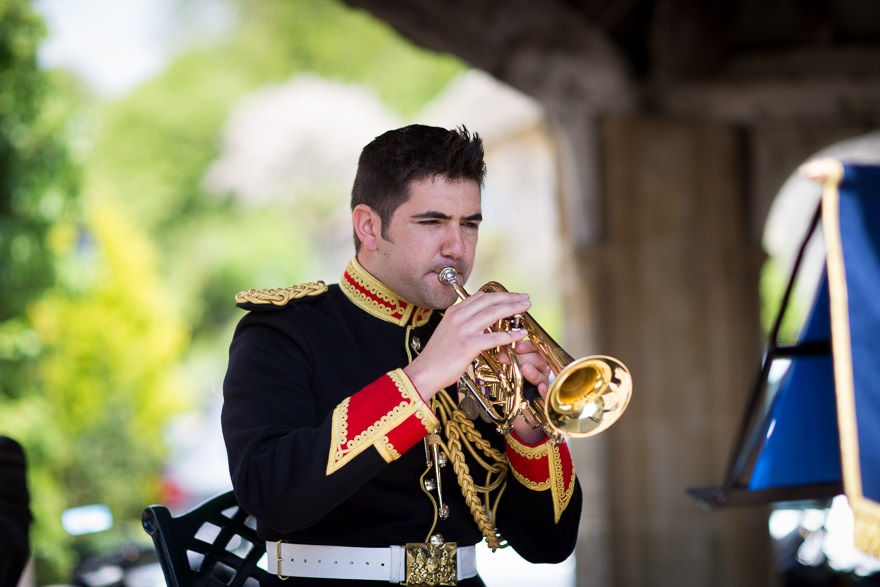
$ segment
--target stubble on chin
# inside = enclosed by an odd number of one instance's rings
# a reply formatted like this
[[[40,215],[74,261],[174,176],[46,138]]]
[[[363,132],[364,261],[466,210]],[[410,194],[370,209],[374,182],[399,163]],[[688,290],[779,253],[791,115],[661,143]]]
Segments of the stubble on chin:
[[[437,280],[438,289],[431,290],[435,293],[433,297],[433,301],[438,302],[433,305],[433,309],[438,310],[445,310],[460,301],[458,295],[452,286],[443,284],[439,279],[439,273],[439,268],[436,272],[431,274],[432,278]],[[464,271],[458,271],[459,281],[463,283],[466,280]]]
[[[439,288],[435,287],[430,289],[426,292],[427,296],[428,306],[430,309],[442,311],[447,309],[458,301],[458,298],[456,294],[452,289],[438,283]]]

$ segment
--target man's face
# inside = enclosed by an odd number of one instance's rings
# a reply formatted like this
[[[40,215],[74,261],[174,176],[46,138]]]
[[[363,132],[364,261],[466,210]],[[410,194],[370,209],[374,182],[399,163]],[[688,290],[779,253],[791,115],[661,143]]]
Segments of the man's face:
[[[367,270],[407,301],[426,308],[445,309],[458,299],[452,288],[439,282],[438,274],[444,267],[453,266],[459,274],[461,283],[465,281],[472,271],[479,226],[482,220],[480,186],[473,180],[448,181],[443,175],[410,183],[409,199],[396,209],[385,231],[386,238],[379,237],[369,263],[364,265]]]

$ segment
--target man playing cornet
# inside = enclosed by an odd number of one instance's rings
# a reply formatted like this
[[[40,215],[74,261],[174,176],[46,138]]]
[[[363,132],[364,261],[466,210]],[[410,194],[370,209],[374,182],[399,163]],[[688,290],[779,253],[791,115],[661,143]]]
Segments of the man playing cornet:
[[[363,148],[352,192],[352,221],[357,251],[337,284],[309,283],[284,289],[242,292],[236,300],[248,312],[235,330],[224,387],[223,426],[233,486],[240,505],[258,520],[258,532],[266,539],[270,572],[289,585],[346,585],[391,582],[418,585],[483,585],[475,569],[474,545],[485,539],[492,550],[509,545],[531,563],[559,563],[574,552],[583,497],[566,444],[550,442],[542,429],[518,415],[501,435],[494,424],[461,409],[458,382],[481,352],[515,343],[515,360],[523,378],[545,395],[550,370],[524,331],[491,329],[492,324],[530,309],[528,295],[508,292],[478,292],[457,303],[457,293],[437,277],[444,268],[453,267],[463,283],[472,270],[481,216],[481,191],[485,170],[481,139],[462,128],[454,130],[415,125],[385,133]]]

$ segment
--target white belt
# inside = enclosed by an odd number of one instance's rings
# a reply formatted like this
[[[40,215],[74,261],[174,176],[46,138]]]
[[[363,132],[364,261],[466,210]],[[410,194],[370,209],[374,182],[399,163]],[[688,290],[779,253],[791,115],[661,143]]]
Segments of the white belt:
[[[351,579],[385,581],[393,583],[403,583],[406,579],[406,564],[405,547],[395,546],[374,548],[295,544],[281,542],[267,541],[267,566],[270,573],[282,576],[335,579]],[[458,580],[477,576],[475,545],[458,547],[456,556]]]

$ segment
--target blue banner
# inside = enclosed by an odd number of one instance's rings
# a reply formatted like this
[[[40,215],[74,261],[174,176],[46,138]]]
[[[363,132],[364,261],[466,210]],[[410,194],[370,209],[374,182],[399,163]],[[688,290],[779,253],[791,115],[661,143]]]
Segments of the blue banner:
[[[806,170],[823,183],[822,219],[826,248],[826,262],[829,291],[834,376],[840,438],[840,448],[845,492],[854,514],[856,547],[880,557],[880,167],[845,164],[824,159]]]

